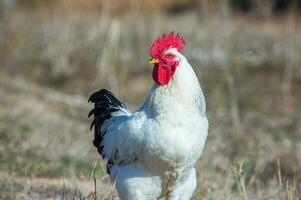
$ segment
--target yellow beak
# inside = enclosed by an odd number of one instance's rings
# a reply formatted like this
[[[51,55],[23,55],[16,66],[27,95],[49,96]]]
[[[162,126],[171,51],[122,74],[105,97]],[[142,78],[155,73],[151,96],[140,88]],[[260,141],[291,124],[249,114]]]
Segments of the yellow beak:
[[[160,62],[158,61],[160,60],[156,59],[152,58],[154,59],[150,59],[149,64],[156,64]]]

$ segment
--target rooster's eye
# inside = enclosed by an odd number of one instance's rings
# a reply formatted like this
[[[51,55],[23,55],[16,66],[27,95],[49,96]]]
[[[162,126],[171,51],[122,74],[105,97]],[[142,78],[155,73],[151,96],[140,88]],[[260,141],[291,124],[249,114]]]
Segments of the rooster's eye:
[[[173,54],[166,54],[164,57],[167,59],[171,59],[175,57]]]

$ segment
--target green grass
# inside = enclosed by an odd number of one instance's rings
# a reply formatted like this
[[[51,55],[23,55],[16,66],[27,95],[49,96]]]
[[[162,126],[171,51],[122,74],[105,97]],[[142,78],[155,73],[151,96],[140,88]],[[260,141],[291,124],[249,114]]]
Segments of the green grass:
[[[35,154],[34,150],[27,152],[21,152],[19,148],[26,139],[32,132],[32,127],[27,124],[19,124],[13,125],[6,123],[0,122],[0,144],[4,146],[4,151],[0,153],[0,170],[3,170],[23,174],[28,173],[32,175],[39,176],[56,177],[65,176],[69,176],[74,173],[78,175],[90,176],[94,169],[94,164],[86,160],[80,159],[78,157],[69,155],[65,155],[56,160],[51,159],[46,157],[48,155],[42,156]],[[96,169],[95,176],[99,178],[103,176],[105,173],[103,169],[98,170]]]
[[[39,177],[54,177],[58,178],[63,176],[66,177],[74,174],[78,176],[83,175],[86,177],[90,177],[94,169],[94,163],[91,163],[85,160],[79,159],[74,156],[69,156],[67,155],[62,157],[57,161],[45,158],[46,157],[32,156],[29,157],[17,156],[16,155],[8,158],[1,156],[0,159],[1,164],[0,166],[0,170],[2,170],[17,173],[21,175],[31,175]],[[95,178],[102,178],[105,174],[104,170],[97,166],[95,170]]]
[[[24,139],[28,133],[29,135],[32,129],[30,125],[28,124],[20,124],[12,125],[8,123],[5,123],[1,122],[0,125],[0,137],[8,137],[8,140],[17,140]]]

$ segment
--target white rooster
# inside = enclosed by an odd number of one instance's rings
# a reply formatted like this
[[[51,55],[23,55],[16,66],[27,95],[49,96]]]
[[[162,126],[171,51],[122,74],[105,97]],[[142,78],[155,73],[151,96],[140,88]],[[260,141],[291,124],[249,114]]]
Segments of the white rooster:
[[[89,116],[94,115],[94,119],[91,125],[95,130],[93,143],[103,158],[108,160],[107,169],[112,181],[115,182],[119,198],[123,200],[152,200],[164,198],[171,200],[189,200],[197,186],[195,165],[202,152],[207,137],[208,127],[205,99],[197,78],[192,68],[186,59],[181,53],[185,44],[184,39],[172,32],[168,36],[164,35],[154,42],[150,50],[151,59],[149,63],[154,64],[152,77],[155,83],[152,88],[148,97],[141,108],[136,112],[132,113],[110,92],[104,89],[92,94],[88,101],[94,102],[94,109],[90,111]]]

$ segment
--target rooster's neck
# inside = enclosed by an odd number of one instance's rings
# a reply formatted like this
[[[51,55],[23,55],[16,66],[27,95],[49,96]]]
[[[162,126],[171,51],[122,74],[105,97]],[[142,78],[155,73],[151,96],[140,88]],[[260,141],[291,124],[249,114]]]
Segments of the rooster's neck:
[[[188,112],[192,111],[193,112],[198,110],[202,115],[205,115],[206,109],[205,100],[200,85],[196,76],[192,68],[186,59],[181,61],[172,79],[169,84],[162,86],[155,84],[152,89],[149,97],[145,103],[144,108],[155,115],[159,113],[173,112],[177,109],[184,110]]]

